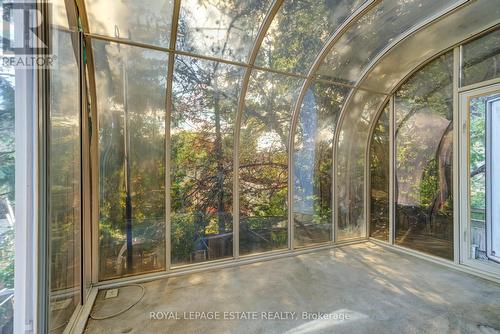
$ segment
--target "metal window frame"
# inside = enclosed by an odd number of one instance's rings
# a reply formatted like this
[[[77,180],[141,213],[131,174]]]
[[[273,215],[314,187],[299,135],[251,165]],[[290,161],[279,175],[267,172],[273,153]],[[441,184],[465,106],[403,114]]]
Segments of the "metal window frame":
[[[44,325],[45,309],[45,295],[46,287],[44,282],[45,274],[46,259],[36,255],[44,253],[46,246],[44,204],[44,186],[45,162],[43,158],[45,127],[42,110],[45,102],[42,96],[42,87],[45,77],[42,72],[31,69],[22,70],[16,68],[15,73],[15,144],[15,206],[14,277],[14,292],[15,300],[13,326],[14,333],[23,333],[27,331],[38,331]],[[37,36],[45,35],[45,27],[39,26]]]
[[[480,262],[470,258],[469,247],[471,243],[471,239],[469,226],[470,218],[469,198],[470,190],[470,167],[469,163],[470,159],[470,146],[468,137],[470,124],[468,111],[471,98],[490,94],[500,91],[500,78],[486,81],[478,84],[462,87],[458,95],[459,125],[457,130],[459,138],[458,143],[459,147],[458,151],[460,167],[458,183],[459,187],[457,197],[460,203],[459,232],[459,239],[460,255],[459,253],[460,264],[472,269],[480,271],[484,273],[500,277],[500,267],[490,264]]]
[[[169,126],[166,127],[166,181],[166,269],[161,271],[101,281],[98,276],[98,211],[99,207],[98,194],[94,191],[92,198],[92,231],[93,235],[92,252],[92,285],[113,284],[113,282],[131,281],[137,278],[160,277],[170,273],[181,273],[193,267],[207,269],[239,262],[239,160],[240,130],[242,115],[245,105],[245,99],[252,71],[257,70],[305,79],[293,107],[289,138],[288,166],[289,170],[288,185],[288,249],[241,256],[246,262],[249,258],[264,259],[294,250],[293,197],[293,162],[294,142],[299,114],[306,93],[314,81],[353,88],[351,92],[344,102],[343,111],[356,91],[361,88],[362,80],[384,55],[413,33],[456,10],[472,0],[463,0],[435,15],[400,36],[377,55],[365,70],[361,78],[354,85],[336,82],[317,77],[316,72],[321,63],[349,27],[382,1],[378,0],[367,1],[353,13],[344,22],[330,37],[316,58],[306,75],[292,73],[256,66],[255,62],[263,40],[273,20],[285,0],[275,0],[270,7],[261,25],[248,59],[245,63],[228,60],[177,50],[175,46],[178,22],[178,18],[181,1],[175,0],[170,43],[168,48],[161,47],[90,33],[85,8],[85,0],[76,0],[82,21],[84,39],[89,52],[87,55],[91,60],[86,73],[91,100],[95,101],[95,79],[92,58],[91,39],[105,40],[168,53],[167,91],[166,112],[167,122],[170,118],[172,107],[171,95],[172,93],[173,65],[176,55],[181,55],[244,67],[245,71],[238,101],[234,131],[233,166],[233,257],[229,258],[175,267],[171,266],[170,200],[169,183],[170,149]],[[336,150],[340,126],[344,120],[342,111],[337,123],[333,145],[333,181],[332,239],[326,246],[338,243],[336,232],[337,226],[337,209],[338,195],[336,190],[337,164]],[[92,177],[92,188],[98,190],[97,145],[97,136],[93,136],[91,145]],[[92,133],[97,133],[98,125],[95,103],[91,103],[93,121],[92,126]],[[318,243],[299,250],[320,249],[325,247],[325,243]],[[365,211],[368,203],[367,194],[369,190],[365,176]],[[364,211],[366,223],[370,216]],[[367,235],[354,240],[366,240]],[[391,94],[386,94],[389,99]]]
[[[289,226],[291,237],[290,243],[293,249],[294,234],[293,211],[294,185],[293,154],[295,147],[295,137],[298,119],[306,93],[313,83],[316,78],[316,73],[319,67],[334,46],[347,30],[368,12],[383,0],[371,0],[366,2],[354,11],[333,33],[323,47],[310,67],[305,81],[302,86],[293,109],[289,137],[289,178],[288,182],[289,222]],[[332,145],[333,152],[332,157],[333,161],[332,166],[332,230],[332,234],[330,243],[334,245],[337,241],[337,224],[338,218],[336,204],[335,206],[337,196],[336,185],[337,164],[336,163],[336,143],[335,139],[339,131],[339,116],[335,128],[334,139]],[[342,85],[352,88],[354,91],[354,86],[348,85]],[[339,85],[335,82],[330,82],[334,85]],[[343,104],[347,103],[347,98]]]
[[[495,24],[490,27],[463,40],[456,44],[438,52],[417,65],[402,79],[391,89],[390,96],[392,100],[391,107],[391,123],[392,128],[390,132],[391,147],[390,180],[390,237],[389,244],[406,252],[431,259],[435,258],[435,256],[411,249],[400,246],[394,244],[395,232],[395,201],[394,197],[395,175],[395,144],[394,131],[395,119],[394,115],[395,101],[394,95],[404,82],[426,65],[444,54],[453,50],[453,123],[454,128],[453,133],[453,150],[455,153],[453,159],[454,166],[453,177],[454,218],[453,222],[454,230],[454,257],[453,261],[445,259],[439,259],[444,261],[451,262],[458,266],[464,264],[469,267],[473,267],[464,258],[463,249],[463,242],[460,237],[466,232],[463,228],[461,221],[461,217],[465,217],[469,214],[462,209],[466,207],[463,197],[463,166],[467,166],[467,161],[463,160],[462,151],[463,139],[459,138],[460,129],[467,125],[459,111],[463,107],[460,99],[460,95],[465,92],[484,87],[490,87],[500,82],[500,78],[492,79],[462,87],[460,85],[462,72],[461,68],[462,60],[462,46],[469,41],[474,40],[500,28],[499,24]],[[487,276],[492,273],[491,268],[478,264],[474,269]],[[380,244],[380,240],[369,237],[369,239]],[[379,110],[375,119],[377,123],[381,110]],[[367,157],[367,169],[368,167],[369,157]],[[371,132],[369,138],[373,136]],[[493,275],[497,272],[493,270]],[[369,227],[368,219],[367,223]]]
[[[413,68],[387,95],[371,125],[368,137],[365,177],[365,218],[367,235],[343,242],[338,242],[336,233],[338,220],[337,169],[336,147],[346,108],[355,92],[362,87],[363,80],[385,55],[407,37],[473,1],[469,0],[461,1],[406,32],[380,52],[364,71],[357,83],[353,85],[317,78],[316,73],[321,63],[348,28],[382,0],[368,1],[353,13],[331,36],[318,55],[306,75],[285,72],[257,66],[255,62],[263,40],[273,20],[285,0],[275,0],[268,11],[252,47],[248,62],[243,63],[176,50],[176,38],[181,0],[175,0],[169,49],[90,33],[84,0],[76,0],[76,6],[82,25],[81,38],[87,49],[87,65],[81,71],[82,89],[87,94],[82,99],[82,111],[90,104],[91,126],[85,118],[82,123],[85,138],[89,132],[97,134],[98,124],[96,101],[95,73],[91,39],[105,40],[168,53],[166,122],[170,123],[172,107],[173,66],[177,54],[244,67],[245,71],[239,96],[234,132],[233,167],[233,257],[171,268],[170,177],[170,127],[166,126],[165,141],[166,241],[166,268],[162,271],[100,281],[98,276],[99,260],[98,256],[99,204],[97,135],[91,137],[90,156],[83,154],[82,167],[83,175],[90,169],[90,180],[84,177],[84,208],[90,207],[92,217],[84,216],[82,222],[91,222],[92,241],[91,262],[82,266],[91,266],[91,287],[87,294],[82,293],[82,300],[85,304],[75,310],[66,331],[83,328],[78,320],[89,312],[98,290],[134,282],[141,282],[287,257],[372,240],[387,247],[483,277],[495,280],[491,275],[500,275],[500,271],[482,266],[472,266],[463,256],[461,235],[464,231],[460,219],[468,215],[463,210],[463,168],[464,158],[460,153],[465,143],[458,133],[464,124],[461,112],[461,96],[474,90],[500,83],[500,77],[460,88],[461,62],[461,45],[499,28],[497,24],[455,45],[433,55]],[[454,48],[454,130],[453,134],[454,166],[454,263],[413,250],[394,245],[395,204],[394,199],[395,158],[394,123],[394,94],[404,81],[428,63]],[[241,120],[250,79],[253,69],[305,79],[293,107],[289,137],[288,168],[288,249],[239,256],[239,146]],[[21,102],[16,99],[16,190],[16,201],[16,245],[20,235],[24,237],[29,248],[16,248],[16,278],[15,332],[29,330],[44,332],[48,327],[48,315],[49,277],[48,258],[36,254],[48,254],[48,214],[47,210],[48,150],[48,116],[50,91],[48,73],[44,70],[37,72],[33,71],[19,76],[18,85],[33,92],[34,100]],[[295,249],[294,240],[293,205],[293,163],[294,141],[300,111],[307,91],[315,81],[353,88],[344,103],[335,131],[333,146],[333,166],[332,241]],[[369,238],[369,147],[375,125],[386,104],[390,102],[390,217],[389,228],[390,239],[388,244]],[[18,133],[36,133],[32,136],[18,138]],[[35,190],[31,196],[23,196],[28,188]],[[89,255],[86,250],[82,256],[85,263]],[[30,289],[26,276],[35,283]],[[34,226],[29,226],[30,221],[40,221]],[[42,27],[42,33],[48,34],[47,27]],[[18,110],[23,112],[19,118]]]
[[[374,59],[365,67],[346,100],[341,111],[337,124],[337,128],[334,143],[334,149],[338,146],[340,131],[345,119],[347,111],[354,97],[359,90],[365,90],[362,86],[363,82],[382,59],[389,53],[400,45],[405,40],[434,23],[443,19],[461,9],[472,2],[469,0],[463,0],[453,4],[416,25],[399,36],[395,39],[376,55]],[[368,186],[369,168],[369,146],[371,138],[373,134],[374,124],[378,119],[386,104],[394,93],[395,89],[387,94],[380,92],[382,94],[387,95],[386,99],[381,103],[372,120],[372,124],[369,131],[367,139],[365,157],[366,155],[366,164],[364,174],[364,210],[363,214],[365,223],[364,230],[365,237],[369,237],[369,221],[370,217],[369,206],[369,197],[370,187]],[[338,213],[338,195],[334,203],[334,211]],[[337,166],[339,161],[335,150],[334,165]],[[390,243],[393,243],[394,235],[391,233]],[[420,64],[410,72],[413,72],[419,68]],[[334,177],[337,178],[337,173],[334,173]],[[336,179],[334,184],[338,183]],[[396,87],[400,87],[399,83]]]

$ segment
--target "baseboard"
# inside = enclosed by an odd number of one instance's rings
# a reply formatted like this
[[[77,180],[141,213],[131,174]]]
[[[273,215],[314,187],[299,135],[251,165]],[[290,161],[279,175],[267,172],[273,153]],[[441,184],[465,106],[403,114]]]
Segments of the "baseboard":
[[[64,334],[68,333],[69,334],[81,334],[84,332],[86,325],[88,319],[92,309],[98,293],[98,287],[92,287],[88,295],[87,299],[85,303],[81,308],[77,315],[75,320],[72,326],[64,331]]]
[[[375,244],[385,248],[389,250],[409,255],[425,260],[444,266],[448,268],[472,275],[477,277],[491,281],[500,284],[500,277],[497,276],[491,273],[482,271],[462,264],[458,264],[453,262],[420,252],[409,249],[399,246],[395,245],[391,245],[375,239],[371,238],[370,237],[369,241]]]

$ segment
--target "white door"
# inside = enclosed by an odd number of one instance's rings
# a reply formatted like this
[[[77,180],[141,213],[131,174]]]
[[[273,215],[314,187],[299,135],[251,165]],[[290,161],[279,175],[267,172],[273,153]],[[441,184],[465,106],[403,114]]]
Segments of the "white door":
[[[481,269],[498,273],[500,272],[500,84],[467,91],[460,93],[460,162],[459,166],[460,180],[460,226],[461,238],[460,257],[462,263]]]

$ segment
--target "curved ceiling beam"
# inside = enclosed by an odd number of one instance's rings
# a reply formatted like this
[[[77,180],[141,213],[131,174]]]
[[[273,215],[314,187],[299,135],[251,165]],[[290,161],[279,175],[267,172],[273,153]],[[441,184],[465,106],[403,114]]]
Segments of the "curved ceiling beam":
[[[90,167],[90,185],[91,191],[89,204],[91,213],[89,218],[84,218],[86,223],[91,224],[92,228],[91,234],[92,244],[91,246],[93,254],[98,254],[97,232],[95,228],[99,219],[99,195],[96,189],[99,189],[98,184],[99,175],[98,160],[98,135],[97,107],[96,103],[97,99],[96,85],[95,68],[91,39],[84,35],[90,31],[88,16],[84,0],[76,0],[76,6],[80,23],[79,29],[84,32],[83,41],[85,48],[86,58],[86,62],[82,73],[86,77],[81,79],[85,84],[85,99],[83,99],[90,108],[90,117],[91,121],[87,122],[90,129],[84,129],[90,133],[90,155],[88,163]],[[98,274],[97,270],[91,270],[91,279],[92,283],[98,283]],[[97,259],[93,257],[91,260],[93,268]]]
[[[292,117],[290,123],[288,143],[289,150],[288,155],[288,193],[289,221],[289,244],[293,248],[294,231],[293,226],[290,226],[292,220],[291,218],[291,214],[293,210],[293,181],[294,177],[293,168],[293,163],[294,141],[299,113],[306,93],[314,80],[316,71],[337,42],[344,34],[348,29],[368,12],[383,0],[370,0],[367,1],[352,13],[332,34],[319,53],[309,69],[306,79],[301,88],[292,112]],[[335,234],[336,228],[332,227],[332,241],[335,241]],[[335,225],[336,219],[333,219]]]
[[[338,122],[338,129],[340,129],[346,116],[346,111],[356,93],[365,79],[386,55],[396,48],[404,41],[411,36],[423,30],[430,25],[452,14],[466,6],[472,1],[470,0],[462,0],[441,11],[425,20],[411,29],[408,30],[402,34],[391,43],[389,44],[380,52],[376,56],[365,68],[355,84],[353,89],[348,96],[341,110]],[[387,92],[388,96],[384,100],[377,110],[376,115],[372,121],[368,138],[368,142],[375,123],[376,123],[377,115],[379,115],[385,106],[393,91]],[[337,131],[335,136],[334,147],[338,144],[338,135],[341,131]],[[420,67],[421,63],[409,72],[413,73],[415,69]]]
[[[420,31],[424,29],[428,26],[439,20],[441,20],[468,5],[472,0],[462,0],[453,4],[447,8],[428,18],[420,23],[414,27],[408,30],[402,34],[391,43],[386,46],[383,50],[379,52],[373,60],[365,67],[357,81],[354,86],[356,88],[360,88],[360,85],[365,78],[370,74],[373,69],[380,61],[383,57],[393,49],[397,47],[398,45],[409,37]]]
[[[447,9],[440,15],[439,14],[427,20],[413,30],[407,32],[399,39],[384,49],[369,65],[363,72],[356,84],[356,88],[361,88],[363,82],[371,73],[376,66],[381,62],[383,58],[399,45],[403,41],[439,20],[441,20],[466,6],[471,5],[471,0],[466,0],[457,3]],[[431,55],[424,60],[419,62],[408,71],[391,90],[387,92],[389,94],[378,109],[374,116],[370,125],[370,131],[368,132],[367,147],[369,148],[371,139],[376,123],[386,104],[391,97],[401,85],[401,83],[406,81],[410,77],[417,71],[435,58],[437,55],[454,46],[448,46],[440,50]],[[459,43],[462,44],[463,40]]]
[[[389,53],[393,50],[406,39],[436,22],[461,9],[468,4],[471,0],[463,0],[449,7],[419,24],[402,34],[390,44],[381,51],[364,70],[343,105],[337,124],[337,129],[335,133],[333,144],[334,178],[334,185],[338,185],[336,171],[338,160],[337,148],[339,141],[341,131],[347,112],[352,101],[364,79],[369,75],[374,67]],[[364,207],[363,209],[364,219],[367,219],[367,200],[366,167],[365,170],[365,181],[364,188],[365,190],[363,195]],[[389,93],[378,107],[376,113],[381,113],[391,95]],[[336,208],[338,207],[338,196],[334,194],[334,207],[333,211],[337,212]],[[373,124],[376,123],[376,117],[374,117],[370,120],[369,131],[373,131]],[[367,145],[371,137],[367,136],[366,145]],[[367,150],[365,146],[365,161],[366,159]]]
[[[171,185],[170,172],[171,146],[170,134],[171,118],[173,107],[173,85],[175,54],[174,52],[168,52],[166,86],[165,115],[165,190],[165,221],[166,249],[170,251],[171,247],[171,196],[170,191]],[[176,46],[177,35],[178,29],[178,24],[180,12],[181,0],[174,0],[171,28],[171,33],[169,43],[169,49],[175,52]],[[171,257],[166,255],[166,269],[169,270],[171,266]]]
[[[325,44],[309,69],[305,82],[302,86],[294,107],[292,113],[289,142],[290,152],[293,152],[293,143],[295,135],[295,129],[299,113],[306,93],[314,79],[317,70],[336,43],[350,27],[374,7],[379,4],[382,0],[370,0],[366,2],[354,12],[338,27]]]
[[[346,115],[348,107],[355,95],[356,91],[362,90],[363,82],[375,75],[372,72],[377,69],[377,65],[383,63],[388,56],[396,49],[405,46],[400,46],[403,42],[435,24],[442,25],[441,21],[467,7],[471,7],[469,12],[474,12],[474,7],[470,6],[476,3],[476,1],[468,0],[463,0],[451,6],[423,22],[414,28],[403,34],[395,41],[389,45],[381,52],[377,56],[365,69],[355,85],[356,89],[352,91],[342,109],[340,118],[338,124],[342,124]],[[417,71],[430,61],[440,54],[466,41],[476,37],[478,33],[483,33],[499,25],[498,20],[484,26],[484,27],[462,32],[463,36],[460,40],[454,40],[437,50],[429,49],[435,51],[431,54],[424,54],[415,57],[415,63],[395,83],[390,88],[383,93],[388,95],[378,107],[374,115],[370,121],[368,136],[366,142],[365,153],[367,164],[369,160],[369,144],[377,121],[386,104],[401,84]],[[335,149],[338,144],[340,130],[336,134],[334,142],[334,160],[336,164],[338,160]],[[367,191],[365,191],[365,215],[367,212],[368,206]],[[467,11],[462,16],[467,16]],[[426,59],[420,59],[423,55]],[[367,170],[365,170],[365,178],[367,174]],[[457,21],[457,18],[451,20]],[[458,21],[461,21],[459,17]]]
[[[240,131],[242,116],[245,104],[245,99],[249,83],[252,70],[262,43],[274,18],[284,1],[285,0],[274,0],[265,17],[256,37],[248,59],[248,62],[243,79],[237,107],[234,128],[233,163],[233,256],[236,260],[239,256],[239,158],[240,136]]]

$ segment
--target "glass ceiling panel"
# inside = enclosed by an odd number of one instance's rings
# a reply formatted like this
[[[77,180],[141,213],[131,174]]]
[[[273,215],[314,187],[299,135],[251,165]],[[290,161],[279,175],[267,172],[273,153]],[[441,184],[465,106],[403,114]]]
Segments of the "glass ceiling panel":
[[[458,11],[432,24],[425,29],[416,33],[402,42],[377,64],[361,84],[363,88],[389,93],[401,80],[417,66],[426,60],[431,58],[443,50],[456,44],[462,41],[468,37],[478,33],[497,23],[500,23],[500,11],[499,0],[494,1],[475,1],[470,3]]]
[[[271,1],[267,0],[246,1],[236,0],[186,0],[181,2],[181,8],[176,49],[202,55],[215,57],[234,61],[245,62],[247,59]]]
[[[240,158],[239,174],[240,192],[240,255],[263,252],[287,247],[288,203],[288,146],[291,112],[304,79],[261,71],[253,71],[245,101],[245,107],[242,117],[239,152]]]
[[[389,43],[409,29],[459,0],[387,0],[382,2],[367,13],[341,37],[318,70],[318,74],[340,82],[353,84],[358,80],[364,69]]]
[[[136,42],[168,48],[171,34],[171,26],[173,7],[173,0],[143,0],[139,1],[133,0],[112,1],[106,0],[86,0],[86,6],[91,33],[130,40]]]
[[[350,14],[367,0],[334,0],[328,1],[306,0],[297,0],[295,1],[285,1],[273,20],[272,24],[263,41],[256,61],[257,65],[278,70],[299,73],[306,73],[328,38],[345,20]]]

